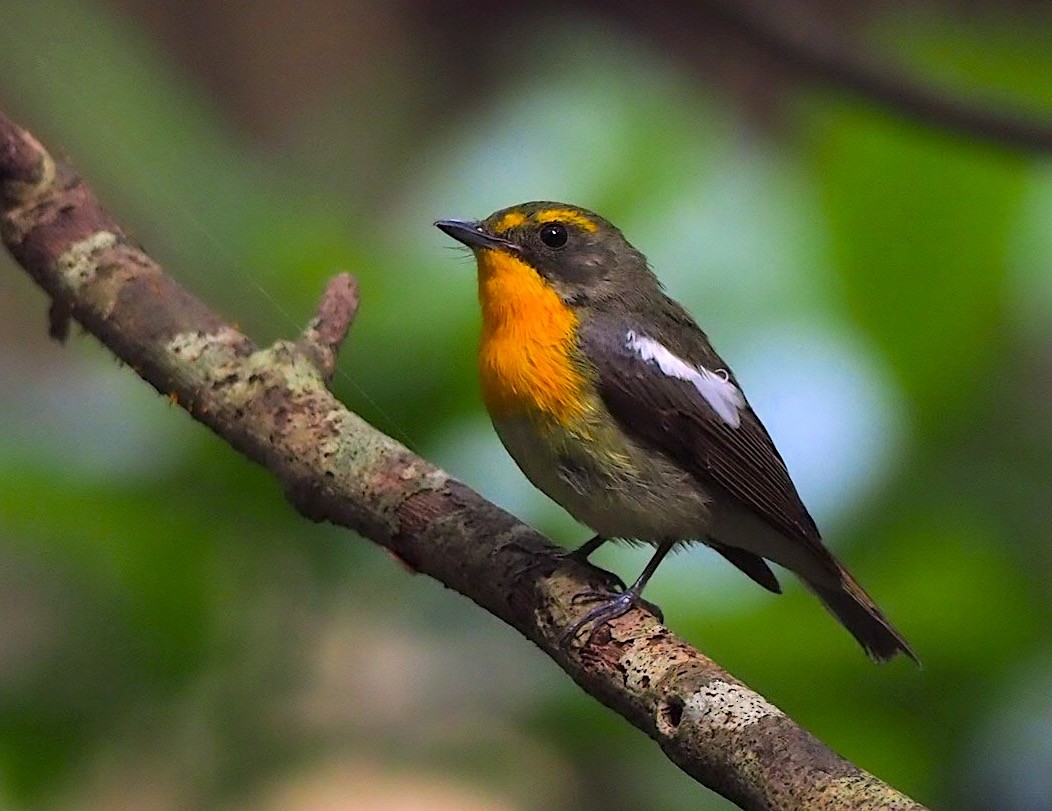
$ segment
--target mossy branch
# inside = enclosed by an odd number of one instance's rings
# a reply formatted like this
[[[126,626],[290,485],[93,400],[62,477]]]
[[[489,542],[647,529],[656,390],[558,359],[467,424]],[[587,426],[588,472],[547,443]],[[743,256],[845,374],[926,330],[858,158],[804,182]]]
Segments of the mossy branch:
[[[540,535],[347,410],[324,385],[358,308],[357,286],[348,274],[339,275],[327,286],[316,315],[301,336],[262,349],[169,277],[124,231],[71,169],[55,161],[34,138],[0,114],[0,234],[14,258],[51,297],[51,334],[61,339],[74,318],[154,387],[280,480],[294,506],[310,520],[339,523],[386,547],[417,570],[439,580],[512,626],[542,649],[585,690],[653,738],[673,762],[696,779],[746,809],[921,809],[919,805],[837,755],[771,704],[662,626],[650,613],[636,609],[598,632],[588,644],[559,645],[560,631],[582,607],[574,601],[590,590],[608,585],[594,568],[552,558],[557,548]]]

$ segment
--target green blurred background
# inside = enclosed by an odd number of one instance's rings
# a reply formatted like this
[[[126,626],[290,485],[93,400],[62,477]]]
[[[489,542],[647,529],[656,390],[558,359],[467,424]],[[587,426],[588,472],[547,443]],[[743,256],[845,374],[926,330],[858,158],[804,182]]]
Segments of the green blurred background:
[[[344,268],[358,274],[365,298],[333,387],[341,398],[380,427],[565,544],[589,535],[527,484],[492,435],[477,393],[473,358],[478,327],[472,262],[430,225],[436,217],[476,217],[529,198],[565,200],[597,210],[619,225],[714,338],[771,431],[825,534],[917,649],[925,667],[872,665],[794,580],[783,597],[768,595],[702,548],[675,556],[647,590],[675,628],[847,757],[930,805],[956,809],[1052,809],[1052,496],[1052,163],[915,126],[845,94],[804,84],[697,4],[677,2],[649,11],[630,2],[530,3],[165,0],[4,0],[0,8],[0,106],[77,166],[107,204],[174,276],[262,342],[296,334],[328,276]],[[585,697],[534,647],[453,592],[405,572],[380,549],[342,530],[306,523],[285,502],[275,482],[149,388],[91,339],[75,336],[64,349],[45,338],[46,298],[4,254],[0,273],[0,809],[724,809],[730,805],[680,774],[639,731]],[[949,92],[1051,116],[1052,20],[1046,3],[808,3],[782,5],[791,24],[818,27]],[[631,578],[647,553],[611,548],[594,560]]]

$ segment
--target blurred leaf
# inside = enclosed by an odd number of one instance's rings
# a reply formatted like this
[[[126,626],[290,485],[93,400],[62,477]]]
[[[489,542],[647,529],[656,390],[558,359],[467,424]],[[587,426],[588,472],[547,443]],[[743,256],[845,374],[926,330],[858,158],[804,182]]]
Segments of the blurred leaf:
[[[1024,190],[1025,162],[917,129],[860,108],[839,107],[823,118],[815,155],[843,292],[854,318],[881,347],[923,420],[950,418],[981,383],[1001,350],[1007,244]]]
[[[1052,22],[1047,7],[1036,7],[1021,14],[1004,13],[1004,8],[972,19],[960,16],[948,27],[944,21],[916,15],[890,17],[875,28],[874,35],[881,45],[912,64],[925,81],[965,98],[976,105],[1008,110],[1047,123],[1052,113]]]

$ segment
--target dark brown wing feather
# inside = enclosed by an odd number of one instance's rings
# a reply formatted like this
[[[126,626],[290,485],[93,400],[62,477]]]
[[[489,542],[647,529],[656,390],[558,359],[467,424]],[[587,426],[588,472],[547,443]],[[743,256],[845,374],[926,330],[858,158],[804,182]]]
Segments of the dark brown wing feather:
[[[653,325],[651,333],[627,318],[592,315],[582,323],[581,338],[586,355],[597,367],[599,392],[606,406],[628,434],[670,456],[705,484],[713,482],[785,535],[802,541],[826,557],[816,525],[804,506],[767,431],[747,404],[741,412],[741,425],[735,429],[721,419],[690,382],[666,376],[655,363],[646,362],[628,348],[626,336],[629,329],[658,341],[683,360],[714,370],[725,369],[733,383],[738,384],[727,366],[709,345],[702,332],[677,304],[668,299],[657,325],[651,312],[646,321]]]
[[[776,577],[764,559],[757,555],[740,548],[716,542],[710,540],[708,544],[728,561],[764,588],[776,594],[781,594],[781,587]]]

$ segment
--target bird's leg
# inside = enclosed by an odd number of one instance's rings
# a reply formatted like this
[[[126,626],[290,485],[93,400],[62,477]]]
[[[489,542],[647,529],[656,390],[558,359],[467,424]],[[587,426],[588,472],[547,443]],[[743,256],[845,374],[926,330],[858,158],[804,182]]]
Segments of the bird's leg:
[[[565,553],[565,557],[572,558],[582,563],[586,562],[590,555],[609,539],[607,539],[597,534],[592,538],[573,550]]]
[[[623,591],[627,589],[625,582],[616,574],[588,562],[589,556],[605,543],[608,539],[598,534],[575,549],[561,553],[558,557],[563,560],[573,560],[590,566],[614,582]]]
[[[575,638],[583,627],[590,624],[594,625],[588,639],[602,626],[626,613],[633,607],[642,603],[652,610],[663,620],[660,609],[652,604],[642,600],[641,595],[643,589],[669,551],[674,547],[676,541],[664,541],[659,546],[643,571],[631,586],[606,602],[589,611],[566,629],[560,637],[560,641],[563,645]]]
[[[588,563],[588,557],[609,539],[597,535],[573,550],[564,550],[555,553],[547,554],[528,563],[515,572],[515,578],[517,579],[543,565],[554,561],[556,565],[567,560],[572,560],[592,567],[617,584],[620,589],[625,590],[626,586],[624,582],[620,577],[613,573]]]

